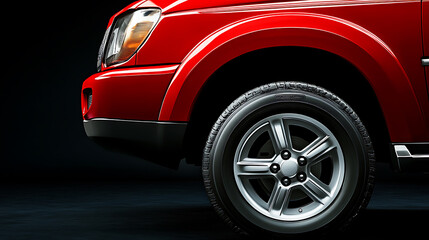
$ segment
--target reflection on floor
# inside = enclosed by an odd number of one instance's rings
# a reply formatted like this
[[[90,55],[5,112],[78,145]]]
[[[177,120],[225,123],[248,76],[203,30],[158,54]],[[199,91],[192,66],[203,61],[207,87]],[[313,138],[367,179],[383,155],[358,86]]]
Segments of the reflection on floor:
[[[211,208],[200,181],[160,182],[137,182],[104,182],[44,183],[0,184],[0,239],[101,239],[106,240],[117,239],[236,239],[237,235],[230,231],[218,218]],[[367,209],[346,235],[348,239],[396,239],[398,235],[415,236],[427,236],[427,222],[429,218],[429,177],[422,176],[407,178],[378,179],[373,197]]]

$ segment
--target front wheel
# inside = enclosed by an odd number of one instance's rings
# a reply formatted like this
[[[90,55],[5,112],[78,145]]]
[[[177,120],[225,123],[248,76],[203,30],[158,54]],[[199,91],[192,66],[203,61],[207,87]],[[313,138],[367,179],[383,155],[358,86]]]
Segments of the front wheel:
[[[370,139],[362,123],[352,109],[335,95],[317,86],[294,82],[280,82],[259,87],[243,95],[232,103],[218,119],[211,132],[205,148],[203,160],[203,175],[207,192],[215,209],[224,220],[238,232],[259,235],[278,237],[297,235],[326,234],[347,226],[367,204],[371,195],[374,177],[374,155]]]

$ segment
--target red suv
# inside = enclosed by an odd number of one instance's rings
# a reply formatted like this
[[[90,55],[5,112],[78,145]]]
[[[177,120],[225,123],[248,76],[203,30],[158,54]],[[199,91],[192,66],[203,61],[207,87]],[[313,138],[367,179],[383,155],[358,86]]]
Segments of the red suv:
[[[202,164],[204,183],[211,202],[221,218],[237,232],[275,237],[331,233],[348,225],[368,203],[374,184],[375,161],[390,162],[393,168],[400,171],[429,169],[429,101],[428,94],[429,72],[429,28],[429,0],[298,0],[294,1],[238,0],[203,1],[199,0],[145,0],[135,2],[119,12],[110,19],[98,56],[98,72],[84,82],[82,90],[82,110],[86,134],[104,146],[141,157],[169,167],[177,167],[181,159],[196,165]]]

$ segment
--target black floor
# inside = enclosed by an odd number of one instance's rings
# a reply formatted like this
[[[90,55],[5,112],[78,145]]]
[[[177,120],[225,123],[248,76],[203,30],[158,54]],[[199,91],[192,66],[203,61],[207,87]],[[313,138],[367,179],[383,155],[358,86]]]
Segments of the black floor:
[[[200,181],[169,181],[160,182],[140,182],[136,181],[126,182],[25,183],[17,184],[0,184],[0,240],[17,239],[101,239],[105,240],[120,239],[237,239],[236,235],[223,225],[212,210]],[[421,239],[426,239],[429,234],[429,178],[425,176],[397,177],[378,180],[372,199],[367,209],[347,234],[347,239],[396,239],[403,236]]]

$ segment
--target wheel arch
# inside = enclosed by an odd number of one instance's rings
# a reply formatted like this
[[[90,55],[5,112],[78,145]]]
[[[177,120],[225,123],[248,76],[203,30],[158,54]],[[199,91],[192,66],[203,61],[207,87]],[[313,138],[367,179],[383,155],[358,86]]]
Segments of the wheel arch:
[[[407,75],[392,50],[379,38],[365,29],[353,23],[326,15],[303,13],[286,13],[280,14],[263,15],[242,20],[224,27],[201,41],[184,59],[168,88],[160,111],[159,120],[164,121],[190,121],[196,103],[203,87],[208,81],[222,66],[244,54],[263,49],[288,46],[293,47],[316,49],[336,55],[348,62],[358,70],[373,90],[380,104],[392,141],[406,142],[416,136],[424,134],[413,131],[411,126],[419,125],[426,129],[419,105]],[[308,68],[319,65],[323,66],[323,62],[318,62],[308,58],[306,64]],[[397,115],[397,108],[402,110],[402,114]],[[398,94],[402,95],[401,99],[397,98]]]
[[[340,97],[352,107],[362,120],[371,135],[379,160],[390,161],[390,138],[382,112],[377,98],[369,83],[359,71],[345,59],[331,53],[318,49],[299,47],[273,47],[254,51],[243,55],[232,60],[224,65],[211,75],[202,88],[195,102],[188,126],[185,142],[187,159],[190,163],[199,164],[203,147],[212,126],[227,106],[242,94],[252,89],[271,82],[290,81],[299,81],[319,86],[329,90]],[[258,62],[258,59],[272,59],[280,55],[285,55],[290,58],[284,60],[285,68],[281,69],[280,64],[273,66],[273,61]],[[303,66],[307,57],[325,62],[309,71]],[[344,69],[333,74],[330,72],[334,68]],[[263,70],[269,70],[271,74],[266,74]],[[352,88],[353,92],[348,92],[346,88]],[[349,81],[343,81],[346,74]],[[238,82],[233,79],[240,79]],[[365,94],[364,98],[359,97]],[[257,69],[252,71],[248,69]]]

